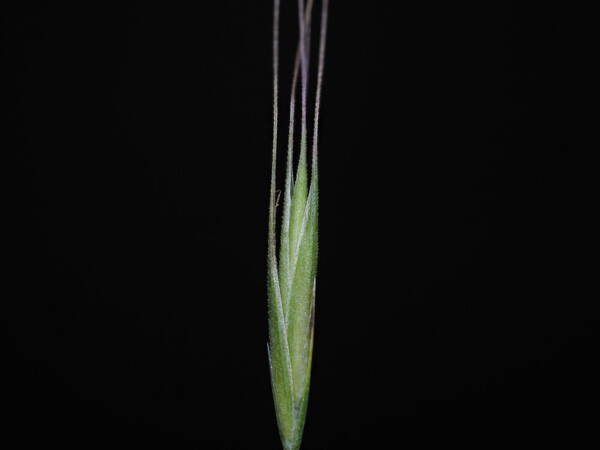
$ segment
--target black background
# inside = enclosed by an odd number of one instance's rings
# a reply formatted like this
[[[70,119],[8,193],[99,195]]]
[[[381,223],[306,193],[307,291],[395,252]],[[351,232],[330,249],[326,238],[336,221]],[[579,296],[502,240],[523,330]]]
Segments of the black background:
[[[9,1],[2,8],[2,72],[9,77],[4,83],[6,178],[10,182],[5,210],[4,254],[9,263],[2,302],[2,440],[17,439],[22,446],[59,444],[62,448],[276,449],[278,444],[266,356],[266,229],[271,130],[271,2],[231,1],[210,2],[30,3]],[[568,96],[563,84],[564,33],[559,9],[522,2],[332,2],[321,128],[321,243],[313,381],[303,449],[416,448],[436,443],[488,448],[494,444],[538,444],[592,437],[599,418],[598,317],[588,308],[592,299],[578,294],[572,250],[576,228],[564,104]],[[297,33],[296,2],[282,2],[282,98],[288,99],[291,60]]]

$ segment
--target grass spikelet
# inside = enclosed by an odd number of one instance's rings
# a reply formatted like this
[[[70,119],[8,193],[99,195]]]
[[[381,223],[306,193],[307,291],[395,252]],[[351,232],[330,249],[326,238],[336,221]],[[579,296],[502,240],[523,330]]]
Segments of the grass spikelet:
[[[275,408],[281,440],[285,450],[296,450],[300,448],[308,402],[313,344],[318,243],[318,170],[317,161],[318,127],[324,63],[329,0],[322,1],[319,41],[319,49],[312,140],[312,151],[309,175],[307,103],[309,66],[310,30],[313,0],[298,0],[299,41],[295,59],[290,100],[290,114],[285,182],[283,200],[283,215],[279,239],[279,262],[277,256],[276,172],[278,129],[278,114],[279,26],[280,0],[274,0],[273,35],[273,141],[268,230],[268,292],[269,338],[268,351]],[[296,95],[300,76],[301,115],[299,155],[295,175],[293,168]]]

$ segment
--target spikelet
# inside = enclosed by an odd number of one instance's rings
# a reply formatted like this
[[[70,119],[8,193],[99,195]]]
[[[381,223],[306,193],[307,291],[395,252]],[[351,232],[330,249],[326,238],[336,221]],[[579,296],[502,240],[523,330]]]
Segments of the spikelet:
[[[268,350],[274,400],[278,426],[284,450],[296,450],[300,448],[308,401],[313,345],[318,238],[318,181],[317,148],[320,101],[322,85],[328,13],[328,0],[322,2],[317,82],[313,123],[312,152],[309,177],[308,159],[307,102],[310,37],[310,26],[313,0],[298,0],[299,29],[299,43],[294,66],[290,104],[290,115],[285,185],[283,197],[283,215],[279,239],[279,260],[277,255],[276,220],[276,174],[278,115],[279,17],[280,0],[274,0],[273,33],[273,81],[274,91],[273,146],[269,210],[268,241],[268,293],[269,337]],[[298,163],[294,178],[293,170],[295,97],[299,72],[301,81],[301,127]]]

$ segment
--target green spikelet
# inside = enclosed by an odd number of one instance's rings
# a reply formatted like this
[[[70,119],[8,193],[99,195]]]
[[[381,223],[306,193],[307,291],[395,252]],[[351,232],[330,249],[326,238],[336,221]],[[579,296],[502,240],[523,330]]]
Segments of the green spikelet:
[[[298,0],[300,39],[294,67],[290,105],[290,120],[285,185],[283,197],[283,216],[279,239],[279,262],[277,257],[276,178],[278,107],[278,46],[279,0],[274,0],[273,68],[274,72],[274,133],[269,208],[268,249],[268,293],[269,339],[268,350],[274,400],[278,426],[284,450],[298,450],[301,443],[308,401],[313,347],[318,241],[318,182],[317,149],[319,110],[325,49],[325,32],[327,24],[328,0],[323,0],[322,5],[318,74],[315,103],[314,130],[312,140],[312,155],[309,175],[306,109],[308,74],[310,23],[313,0]],[[302,116],[299,154],[295,177],[293,171],[295,97],[299,71],[301,75]]]

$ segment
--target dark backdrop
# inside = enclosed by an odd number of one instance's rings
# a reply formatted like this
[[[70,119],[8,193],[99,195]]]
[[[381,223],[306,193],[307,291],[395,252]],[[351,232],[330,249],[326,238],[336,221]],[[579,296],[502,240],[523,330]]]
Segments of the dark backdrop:
[[[3,439],[17,438],[24,447],[57,444],[63,448],[276,449],[278,444],[266,356],[267,325],[265,273],[267,208],[271,129],[271,2],[231,1],[210,2],[45,3],[6,2],[2,7],[3,106],[7,115],[1,141],[8,159],[3,244],[7,265],[1,305]],[[495,442],[537,444],[591,436],[598,421],[598,318],[576,289],[572,236],[576,231],[564,107],[567,96],[561,73],[566,52],[559,11],[546,3],[540,8],[518,2],[429,3],[332,1],[322,116],[321,165],[321,241],[313,383],[304,443],[306,449],[390,448],[441,443],[488,448]],[[295,2],[283,1],[282,96],[287,98],[296,28]]]

